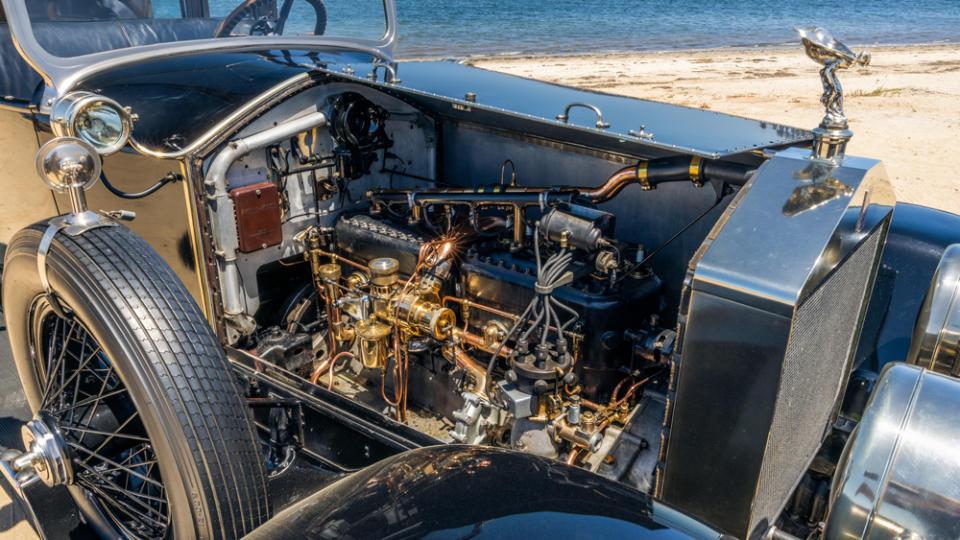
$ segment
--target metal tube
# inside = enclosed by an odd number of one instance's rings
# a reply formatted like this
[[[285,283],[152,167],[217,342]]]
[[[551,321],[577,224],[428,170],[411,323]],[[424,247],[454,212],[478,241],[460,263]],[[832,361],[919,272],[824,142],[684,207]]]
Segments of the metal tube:
[[[520,205],[514,205],[513,226],[513,249],[519,249],[523,248],[524,240],[524,236],[523,211]]]
[[[225,315],[239,315],[244,311],[243,294],[240,284],[239,271],[236,266],[236,255],[238,239],[233,203],[227,189],[226,174],[233,162],[252,151],[316,127],[327,125],[327,116],[321,112],[314,112],[304,116],[229,143],[214,159],[207,172],[204,185],[214,191],[208,196],[210,221],[215,252],[219,258],[218,267],[220,275],[223,309]]]

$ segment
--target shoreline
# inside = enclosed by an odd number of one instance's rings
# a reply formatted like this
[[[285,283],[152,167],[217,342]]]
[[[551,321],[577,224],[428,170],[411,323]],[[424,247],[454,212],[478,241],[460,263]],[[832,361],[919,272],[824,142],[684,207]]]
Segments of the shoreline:
[[[771,52],[801,50],[799,39],[795,42],[769,43],[749,46],[739,45],[681,48],[649,49],[608,49],[577,52],[514,52],[476,53],[463,55],[451,54],[431,54],[397,55],[397,61],[433,61],[454,59],[470,64],[477,62],[488,62],[512,60],[528,60],[570,58],[625,57],[656,55],[683,55],[704,53]],[[922,49],[943,47],[960,49],[960,40],[944,40],[938,41],[907,43],[847,43],[848,47],[854,50]]]
[[[781,47],[682,49],[659,51],[604,52],[579,54],[510,56],[486,55],[465,59],[465,63],[487,69],[591,90],[704,109],[809,129],[815,127],[824,113],[818,98],[822,91],[817,64],[806,57],[799,43]],[[960,42],[914,44],[852,45],[853,51],[868,50],[873,53],[870,66],[842,71],[840,76],[845,92],[845,107],[854,135],[848,147],[848,154],[883,160],[899,201],[960,213],[960,185],[953,177],[952,156],[960,146]]]

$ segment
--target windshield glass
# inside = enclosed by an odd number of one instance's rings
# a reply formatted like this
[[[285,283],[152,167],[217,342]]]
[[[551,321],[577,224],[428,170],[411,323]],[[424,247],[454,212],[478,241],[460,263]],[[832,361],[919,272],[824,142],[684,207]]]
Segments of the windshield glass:
[[[380,40],[387,31],[383,0],[25,0],[34,34],[39,44],[51,54],[62,57],[80,56],[110,50],[160,43],[214,38],[223,39],[256,36],[269,40],[278,36],[314,36],[358,38],[369,40]]]

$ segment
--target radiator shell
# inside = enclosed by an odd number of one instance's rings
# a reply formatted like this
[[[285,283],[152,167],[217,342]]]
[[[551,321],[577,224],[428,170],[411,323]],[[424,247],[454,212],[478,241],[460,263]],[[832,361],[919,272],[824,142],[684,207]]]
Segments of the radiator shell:
[[[663,444],[655,491],[660,498],[739,538],[760,538],[772,525],[815,455],[836,414],[841,391],[846,381],[895,200],[881,164],[872,160],[848,157],[840,167],[824,167],[808,160],[808,150],[790,149],[773,156],[733,201],[691,261],[682,299]]]

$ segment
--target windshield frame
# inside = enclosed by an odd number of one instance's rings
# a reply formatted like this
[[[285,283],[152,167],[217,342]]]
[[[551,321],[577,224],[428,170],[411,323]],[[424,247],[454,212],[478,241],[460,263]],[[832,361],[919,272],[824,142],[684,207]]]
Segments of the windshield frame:
[[[20,54],[42,77],[47,87],[41,105],[42,109],[55,98],[67,92],[79,81],[95,73],[121,65],[136,63],[154,58],[195,54],[199,52],[293,48],[308,49],[319,47],[341,48],[366,52],[392,63],[397,43],[397,17],[395,0],[383,0],[386,28],[383,36],[377,40],[343,37],[305,36],[249,36],[225,38],[212,38],[161,43],[110,50],[73,57],[60,57],[47,52],[35,37],[26,6],[25,0],[1,0],[13,41]]]

